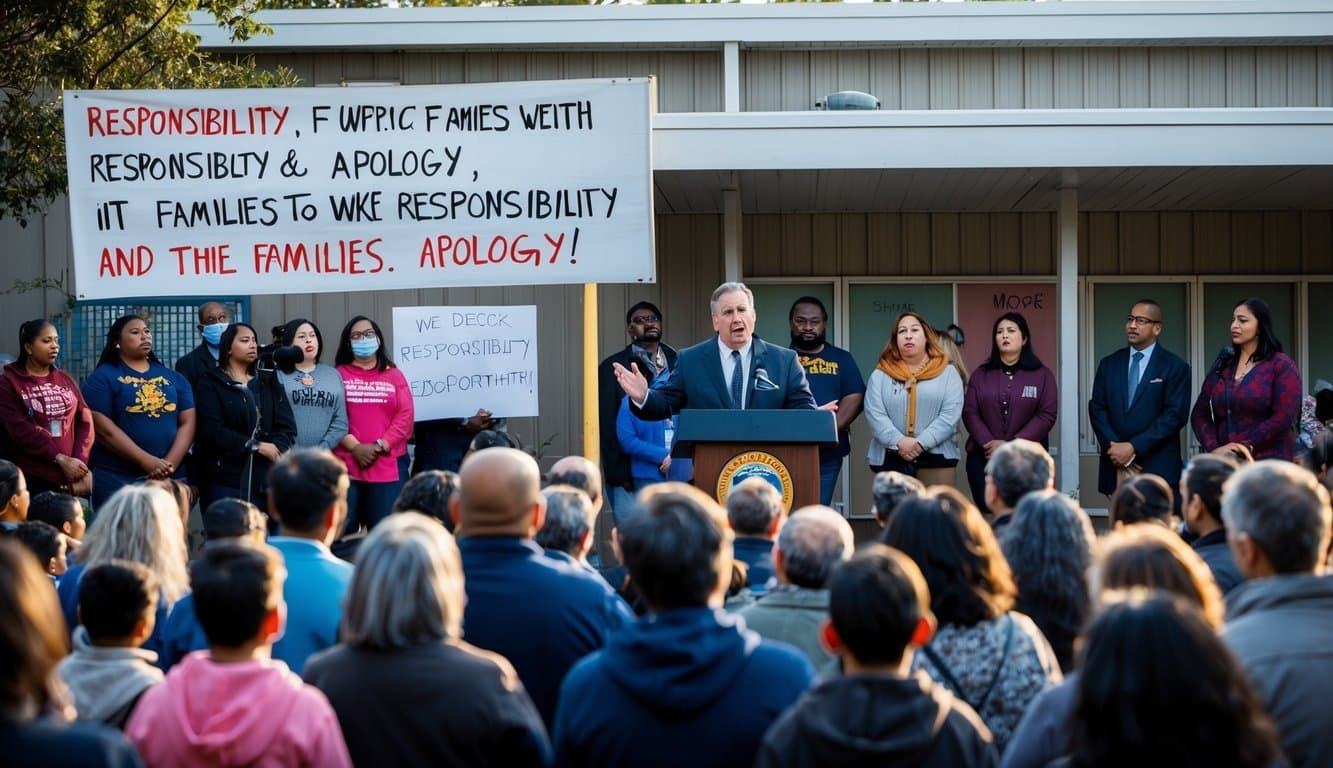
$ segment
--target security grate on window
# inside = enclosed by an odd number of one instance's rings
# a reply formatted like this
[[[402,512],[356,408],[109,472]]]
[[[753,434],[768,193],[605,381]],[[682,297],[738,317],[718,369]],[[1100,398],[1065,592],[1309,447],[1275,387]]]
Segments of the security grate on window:
[[[232,321],[246,321],[249,313],[249,297],[224,297],[216,299],[199,298],[151,299],[124,299],[77,302],[71,314],[69,331],[62,339],[61,366],[80,383],[92,372],[105,345],[107,332],[118,317],[130,314],[138,315],[146,320],[153,334],[153,350],[163,364],[173,368],[176,360],[197,346],[201,340],[197,329],[199,304],[215,299],[225,305]]]

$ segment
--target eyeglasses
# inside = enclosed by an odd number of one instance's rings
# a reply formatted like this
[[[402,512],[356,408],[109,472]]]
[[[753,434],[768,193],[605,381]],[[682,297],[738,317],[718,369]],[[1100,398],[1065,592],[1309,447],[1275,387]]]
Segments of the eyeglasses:
[[[351,332],[349,335],[350,340],[356,341],[359,340],[373,340],[377,338],[377,336],[374,330],[369,330],[361,332]]]
[[[317,340],[318,336],[312,332],[303,332],[294,335],[293,339],[305,341],[308,340]]]
[[[641,316],[635,316],[630,319],[631,324],[642,325],[660,322],[660,318],[652,315],[645,315]]]
[[[1126,319],[1126,325],[1142,326],[1152,324],[1158,324],[1162,321],[1141,316],[1130,315]]]

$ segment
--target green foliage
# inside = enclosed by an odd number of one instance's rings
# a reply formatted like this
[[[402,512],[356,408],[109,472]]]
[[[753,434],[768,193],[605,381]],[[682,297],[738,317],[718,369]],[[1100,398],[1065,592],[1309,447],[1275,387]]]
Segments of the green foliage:
[[[4,102],[0,107],[0,217],[16,217],[26,225],[26,216],[41,209],[67,188],[61,100],[65,89],[117,89],[220,88],[293,85],[297,77],[288,70],[270,72],[257,69],[251,59],[234,60],[211,56],[197,48],[199,38],[184,29],[192,10],[210,10],[235,41],[270,31],[253,19],[254,3],[250,0],[0,0],[0,84]]]

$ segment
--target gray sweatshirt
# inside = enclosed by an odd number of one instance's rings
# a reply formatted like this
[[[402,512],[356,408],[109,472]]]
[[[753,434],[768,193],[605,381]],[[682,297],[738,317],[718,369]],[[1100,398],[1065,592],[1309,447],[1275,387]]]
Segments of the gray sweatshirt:
[[[59,663],[56,672],[73,694],[78,720],[107,723],[117,717],[124,717],[127,713],[123,710],[146,689],[164,679],[163,672],[153,665],[158,654],[140,648],[102,647],[92,645],[85,628],[79,625],[73,634],[73,652]]]
[[[348,421],[343,381],[336,369],[325,364],[317,364],[312,372],[307,373],[298,369],[289,374],[279,371],[278,377],[288,396],[297,427],[296,446],[304,448],[316,447],[331,450],[348,432]],[[308,375],[314,382],[308,386],[302,382]]]

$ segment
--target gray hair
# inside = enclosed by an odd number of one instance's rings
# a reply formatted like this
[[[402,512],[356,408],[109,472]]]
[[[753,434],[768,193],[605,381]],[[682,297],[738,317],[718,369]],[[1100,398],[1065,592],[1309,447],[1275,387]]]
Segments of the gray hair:
[[[1055,472],[1054,461],[1045,448],[1033,441],[1021,438],[1006,442],[994,450],[984,469],[997,491],[1002,502],[1011,509],[1029,492],[1049,489],[1052,485]]]
[[[460,555],[452,536],[439,521],[416,512],[404,512],[389,516],[372,529],[359,549],[352,581],[348,593],[342,626],[343,640],[350,646],[386,650],[398,649],[459,638],[465,601],[463,575]]]
[[[782,553],[783,571],[787,580],[797,587],[816,589],[824,588],[835,566],[851,557],[854,547],[854,534],[848,522],[833,509],[819,504],[798,509],[785,524],[777,540],[777,549]]]
[[[718,301],[723,294],[740,291],[746,294],[750,304],[751,310],[755,309],[754,293],[743,282],[724,282],[715,289],[710,298],[710,313],[716,316],[718,309]]]
[[[576,557],[581,556],[583,538],[594,528],[596,512],[588,494],[578,488],[568,485],[552,485],[542,490],[547,503],[545,522],[534,538],[536,543],[543,548],[564,552]]]
[[[1322,559],[1329,543],[1331,514],[1329,493],[1311,472],[1292,463],[1274,460],[1265,460],[1239,468],[1223,486],[1222,519],[1229,533],[1247,535],[1267,557],[1275,572],[1284,574],[1313,572]]]
[[[918,497],[924,494],[926,489],[923,483],[915,477],[894,471],[881,471],[873,477],[872,493],[874,512],[881,526],[886,526],[894,509],[907,498]]]
[[[730,491],[726,503],[727,516],[733,530],[739,536],[765,536],[769,534],[774,520],[780,518],[784,511],[782,496],[772,484],[761,478],[751,478],[742,482]]]
[[[173,497],[162,487],[132,484],[122,487],[96,510],[97,514],[80,547],[80,560],[89,567],[115,559],[142,563],[158,577],[167,605],[173,604],[189,591],[190,580],[187,568],[188,554],[178,505]]]
[[[1089,613],[1091,604],[1088,583],[1088,572],[1092,559],[1095,535],[1087,514],[1071,499],[1055,490],[1034,491],[1024,496],[1015,508],[1011,522],[1000,534],[1001,549],[1010,567],[1019,593],[1015,608],[1033,618],[1048,636],[1064,662],[1070,652],[1070,643],[1080,630]]]

